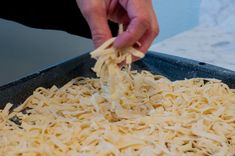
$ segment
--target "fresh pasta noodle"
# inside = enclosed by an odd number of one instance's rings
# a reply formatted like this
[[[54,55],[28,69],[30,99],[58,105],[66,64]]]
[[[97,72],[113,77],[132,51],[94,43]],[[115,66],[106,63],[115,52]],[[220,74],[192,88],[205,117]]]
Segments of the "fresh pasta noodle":
[[[111,94],[110,96],[113,100],[117,98],[122,96],[128,89],[129,88],[132,81],[129,75],[130,71],[130,65],[132,62],[132,56],[136,57],[143,58],[144,54],[141,52],[131,47],[119,50],[114,48],[112,45],[115,39],[114,37],[106,42],[101,46],[97,49],[95,51],[91,52],[91,57],[95,59],[97,59],[97,61],[93,69],[100,78],[104,85],[107,83],[109,93]],[[129,67],[125,68],[128,70],[121,71],[119,65],[123,63],[127,63],[125,64]]]
[[[173,82],[162,76],[153,74],[147,71],[130,71],[128,67],[122,70],[118,69],[118,65],[126,60],[126,64],[130,64],[132,56],[143,57],[143,54],[132,48],[123,49],[119,52],[111,46],[115,39],[111,39],[95,51],[91,53],[92,57],[97,59],[96,65],[93,69],[99,78],[91,78],[79,77],[72,80],[59,89],[55,86],[47,89],[40,87],[36,89],[32,95],[20,106],[10,111],[12,104],[8,103],[3,110],[0,111],[0,155],[13,156],[45,156],[50,155],[65,156],[72,156],[76,155],[87,156],[153,156],[157,155],[161,156],[166,155],[178,156],[187,155],[200,155],[229,156],[235,153],[235,90],[230,88],[219,80],[198,78],[182,80]]]

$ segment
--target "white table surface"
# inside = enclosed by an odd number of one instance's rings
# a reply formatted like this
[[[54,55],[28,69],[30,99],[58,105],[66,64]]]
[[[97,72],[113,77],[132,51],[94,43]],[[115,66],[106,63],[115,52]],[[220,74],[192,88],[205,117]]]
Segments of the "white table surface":
[[[229,69],[235,71],[235,34],[230,32],[224,32],[220,29],[215,27],[213,28],[208,28],[199,26],[187,31],[179,34],[175,36],[158,43],[151,46],[150,50],[164,53],[182,57],[200,61],[218,66]]]

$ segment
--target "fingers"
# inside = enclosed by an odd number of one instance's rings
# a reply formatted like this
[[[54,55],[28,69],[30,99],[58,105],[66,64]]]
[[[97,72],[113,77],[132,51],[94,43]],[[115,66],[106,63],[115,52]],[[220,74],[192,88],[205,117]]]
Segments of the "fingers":
[[[130,20],[125,9],[119,4],[117,0],[113,0],[109,3],[111,4],[108,6],[107,16],[108,14],[108,19],[109,19],[114,22],[122,24],[128,24]]]
[[[156,17],[152,5],[151,0],[142,1],[128,0],[120,0],[120,4],[127,10],[128,15],[130,19],[130,23],[127,28],[127,31],[126,31],[119,35],[115,41],[114,46],[118,48],[124,48],[122,47],[133,46],[138,40],[141,44],[141,47],[137,49],[143,52],[146,52],[155,38],[158,34],[159,32],[159,28]],[[137,59],[136,57],[135,60]]]
[[[92,35],[92,39],[94,44],[96,48],[103,44],[106,41],[112,37],[112,35],[109,27],[107,21],[107,19],[103,18],[99,17],[101,18],[97,18],[97,21],[93,20],[90,20],[90,22],[88,22],[91,30]]]
[[[107,40],[112,37],[110,29],[108,25],[107,19],[111,19],[116,22],[124,24],[125,30],[123,33],[119,34],[117,38],[114,43],[114,47],[118,48],[122,48],[135,45],[138,40],[142,45],[138,49],[145,53],[146,52],[157,35],[159,31],[159,27],[157,21],[152,5],[152,1],[150,0],[141,1],[131,0],[115,0],[111,1],[97,0],[96,1],[92,0],[77,0],[78,5],[83,15],[87,21],[91,30],[92,36],[93,41],[96,48],[102,44]]]
[[[150,29],[146,31],[146,32],[143,36],[139,41],[141,43],[141,47],[138,49],[143,52],[147,52],[147,51],[156,37],[159,33],[160,32],[159,27],[157,20],[157,18],[154,12],[155,11],[152,11],[151,18],[151,25]]]
[[[106,12],[106,5],[104,1],[100,1],[86,0],[87,1],[81,0],[77,0],[79,7],[89,26],[91,31],[93,43],[94,43],[95,48],[99,47],[102,44],[107,40],[112,37],[112,35],[109,27],[108,24]]]
[[[146,53],[149,48],[151,45],[156,36],[152,30],[148,30],[139,41],[141,44],[141,46],[137,49],[139,50],[145,53]]]
[[[147,30],[146,32],[139,41],[139,43],[142,45],[138,47],[135,49],[137,49],[143,52],[144,53],[146,53],[151,45],[153,41],[159,33],[159,27],[157,22],[157,18],[155,17],[151,20],[155,20],[154,21],[152,24],[151,29]],[[133,57],[133,62],[134,62],[140,59],[141,58],[135,57]],[[154,14],[153,14],[154,16],[156,15]]]
[[[142,19],[138,18],[133,18],[135,19],[131,19],[131,21],[127,28],[127,30],[119,35],[115,41],[114,46],[118,48],[126,47],[131,46],[137,41],[141,38],[146,31],[148,29],[146,29],[148,24],[145,24]]]

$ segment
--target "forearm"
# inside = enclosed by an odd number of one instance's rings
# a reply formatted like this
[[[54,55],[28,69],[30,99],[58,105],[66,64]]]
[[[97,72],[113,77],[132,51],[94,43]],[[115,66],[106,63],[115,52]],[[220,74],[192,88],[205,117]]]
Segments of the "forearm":
[[[16,0],[5,0],[5,2],[0,2],[0,17],[5,19],[15,21],[28,26],[31,27],[45,29],[51,29],[62,30],[72,34],[82,36],[87,38],[91,38],[91,35],[88,24],[80,12],[78,8],[75,0],[20,0],[22,1]],[[111,24],[112,30],[115,35],[117,28],[114,24]]]

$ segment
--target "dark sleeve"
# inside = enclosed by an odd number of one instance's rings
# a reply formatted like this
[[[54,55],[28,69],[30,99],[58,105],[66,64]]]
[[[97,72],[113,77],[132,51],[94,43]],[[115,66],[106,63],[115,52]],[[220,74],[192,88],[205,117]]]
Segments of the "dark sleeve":
[[[62,30],[67,32],[73,34],[88,38],[91,38],[91,35],[88,24],[82,15],[76,3],[76,0],[1,0],[0,5],[0,18],[14,21],[25,25],[31,27],[36,28],[47,29],[51,29]],[[116,36],[118,28],[117,24],[109,22],[110,27],[114,36]]]

